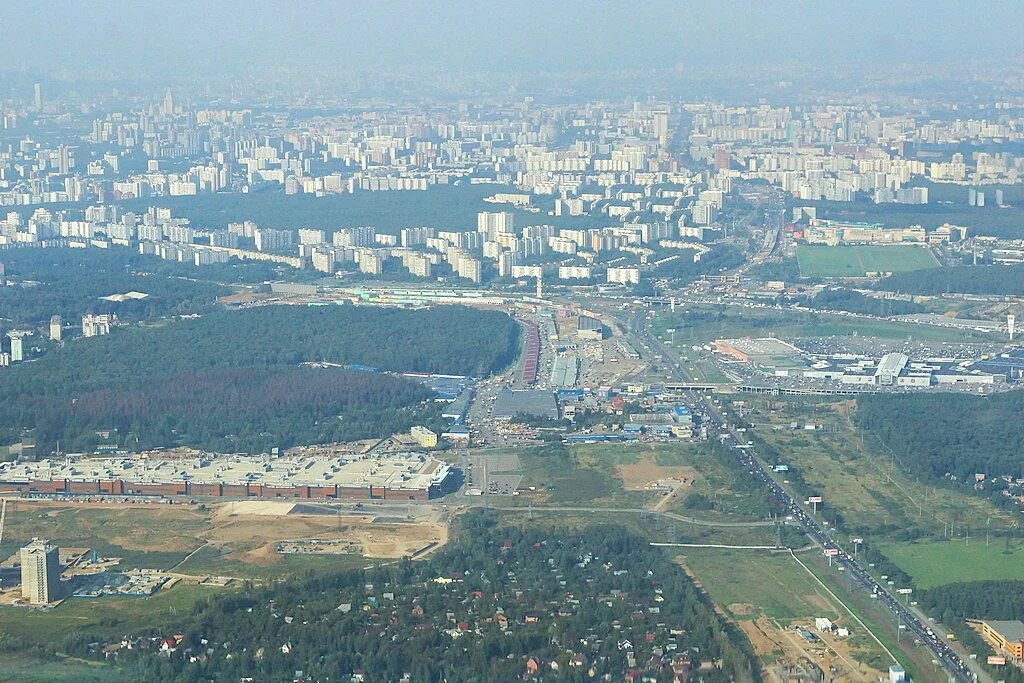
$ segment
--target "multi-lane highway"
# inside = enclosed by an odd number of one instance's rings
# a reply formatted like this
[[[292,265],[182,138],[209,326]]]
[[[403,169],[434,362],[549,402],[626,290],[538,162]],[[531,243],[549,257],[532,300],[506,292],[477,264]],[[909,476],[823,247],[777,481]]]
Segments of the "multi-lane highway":
[[[963,682],[972,681],[979,677],[980,671],[974,671],[970,661],[962,658],[927,624],[923,622],[884,585],[868,573],[854,557],[846,552],[836,540],[834,534],[816,519],[780,484],[769,473],[768,467],[757,456],[753,449],[748,446],[743,434],[737,432],[734,424],[730,424],[713,403],[705,398],[698,398],[703,404],[706,414],[716,425],[723,435],[723,443],[734,448],[740,462],[753,477],[768,487],[776,501],[783,505],[791,517],[824,552],[834,554],[833,562],[850,576],[859,587],[870,593],[893,614],[895,620],[931,651],[933,657],[946,671],[952,679]]]
[[[857,586],[872,595],[893,614],[894,619],[930,651],[934,660],[945,670],[951,679],[961,683],[992,680],[974,661],[963,658],[908,606],[903,605],[890,590],[867,572],[856,559],[840,546],[833,533],[812,516],[798,500],[769,473],[769,468],[758,456],[744,434],[739,431],[735,420],[728,420],[719,407],[707,397],[691,392],[687,399],[701,409],[707,421],[709,429],[717,432],[724,444],[733,448],[739,461],[750,475],[770,489],[772,496],[811,540],[832,556],[832,560],[848,574]],[[654,336],[636,327],[643,322],[634,318],[630,328],[642,338],[644,345],[681,368],[675,353]]]

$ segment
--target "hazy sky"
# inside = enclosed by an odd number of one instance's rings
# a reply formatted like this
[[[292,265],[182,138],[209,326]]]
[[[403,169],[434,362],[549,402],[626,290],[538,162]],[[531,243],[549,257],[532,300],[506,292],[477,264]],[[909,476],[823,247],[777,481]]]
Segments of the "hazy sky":
[[[99,67],[130,72],[134,65],[148,71],[204,68],[227,71],[278,64],[399,68],[410,65],[434,69],[545,70],[664,68],[676,65],[733,64],[749,60],[764,64],[802,60],[820,62],[926,62],[959,58],[1016,59],[1023,53],[1024,3],[950,0],[732,1],[695,2],[666,0],[626,2],[510,0],[503,2],[419,1],[193,0],[66,0],[56,3],[3,0],[2,18],[5,57],[0,66],[55,68]]]

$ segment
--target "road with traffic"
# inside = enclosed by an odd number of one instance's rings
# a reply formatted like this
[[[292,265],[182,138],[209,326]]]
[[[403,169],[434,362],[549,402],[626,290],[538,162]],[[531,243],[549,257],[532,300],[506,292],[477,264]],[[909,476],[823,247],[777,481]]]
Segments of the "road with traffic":
[[[730,421],[708,396],[690,392],[687,397],[692,404],[701,408],[710,431],[717,431],[723,444],[732,448],[741,464],[753,478],[768,487],[774,499],[802,529],[842,571],[846,572],[857,586],[867,592],[890,612],[898,624],[909,632],[931,652],[934,661],[944,669],[952,680],[964,683],[978,680],[987,683],[992,679],[973,660],[963,658],[910,607],[899,602],[897,596],[865,569],[855,557],[846,552],[836,539],[834,532],[821,523],[781,484],[771,475],[769,466],[757,456],[754,446],[739,429],[735,420]],[[645,335],[644,340],[658,353],[681,367],[671,350],[653,335]]]

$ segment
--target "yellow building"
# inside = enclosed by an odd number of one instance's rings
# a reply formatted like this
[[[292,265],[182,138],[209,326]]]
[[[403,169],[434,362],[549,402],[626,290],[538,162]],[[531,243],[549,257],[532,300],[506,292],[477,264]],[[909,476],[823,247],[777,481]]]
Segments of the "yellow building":
[[[1006,621],[984,621],[980,622],[983,637],[999,652],[1004,652],[1018,661],[1024,659],[1024,623],[1018,620]]]
[[[421,447],[428,448],[432,448],[438,446],[438,437],[436,433],[425,427],[417,425],[410,430],[411,435]]]

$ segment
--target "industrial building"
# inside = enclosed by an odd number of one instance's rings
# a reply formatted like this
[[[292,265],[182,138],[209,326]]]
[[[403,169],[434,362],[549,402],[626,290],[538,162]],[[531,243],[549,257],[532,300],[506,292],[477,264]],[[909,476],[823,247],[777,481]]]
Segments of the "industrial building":
[[[879,224],[855,223],[842,223],[820,219],[812,219],[804,233],[804,239],[810,244],[821,244],[835,246],[843,244],[887,244],[926,243],[927,237],[925,229],[919,225],[902,228],[889,228]]]
[[[772,365],[785,358],[798,358],[803,352],[799,348],[783,340],[772,337],[762,338],[718,339],[713,342],[713,348],[718,353],[729,356],[741,362],[750,362],[760,365]]]
[[[141,496],[197,496],[277,498],[424,500],[439,497],[450,491],[456,478],[450,465],[420,453],[329,457],[216,455],[184,459],[169,459],[149,457],[43,460],[36,462],[0,463],[0,491],[43,494]]]
[[[591,316],[582,314],[578,316],[576,337],[583,340],[594,340],[601,341],[604,337],[604,327],[600,320]]]
[[[59,549],[45,540],[35,539],[28,545],[22,548],[20,552],[21,570],[21,589],[23,598],[32,604],[47,604],[60,597],[60,576]]]
[[[1018,661],[1024,660],[1024,622],[1017,620],[992,621],[982,620],[980,624],[982,636],[999,652],[1005,653]]]
[[[578,380],[580,368],[580,360],[578,356],[574,354],[562,354],[555,358],[552,368],[550,380],[550,385],[555,388],[571,388],[575,386]]]
[[[560,416],[554,393],[546,390],[512,390],[505,388],[498,395],[494,404],[492,416],[496,418],[511,418],[517,415],[526,415],[534,417],[556,419]]]
[[[526,330],[523,341],[523,348],[521,362],[522,380],[528,384],[532,384],[536,382],[540,360],[540,338],[539,329],[536,324],[528,323],[526,326]]]
[[[989,364],[972,359],[944,358],[927,358],[916,360],[900,352],[885,353],[879,357],[847,353],[808,353],[791,343],[773,338],[757,339],[719,339],[714,342],[714,348],[725,362],[738,362],[752,365],[763,374],[781,380],[824,382],[840,388],[858,391],[888,388],[925,389],[933,386],[956,385],[970,385],[989,386],[999,383],[1005,370],[993,363]]]

